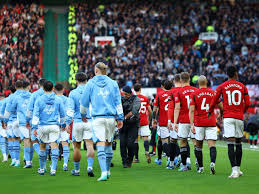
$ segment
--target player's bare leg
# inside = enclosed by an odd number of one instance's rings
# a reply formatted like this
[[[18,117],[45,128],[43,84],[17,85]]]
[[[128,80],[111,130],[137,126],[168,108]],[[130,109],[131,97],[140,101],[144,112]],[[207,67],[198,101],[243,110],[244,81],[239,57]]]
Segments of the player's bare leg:
[[[74,149],[73,154],[74,168],[71,172],[72,175],[76,176],[80,176],[80,168],[81,152],[80,153],[81,146],[81,142],[73,142]]]
[[[195,154],[197,161],[198,165],[197,172],[199,173],[203,173],[204,170],[203,165],[203,155],[202,151],[203,145],[203,141],[197,141],[199,140],[195,141],[196,146],[195,147]]]
[[[88,161],[87,173],[89,177],[94,177],[93,169],[94,155],[94,150],[93,141],[91,140],[85,140],[86,145],[87,149],[87,163]]]
[[[143,136],[142,138],[144,142],[145,155],[147,160],[147,163],[151,163],[151,158],[149,152],[149,145],[148,136]]]
[[[211,162],[210,166],[211,174],[215,174],[216,173],[215,168],[215,163],[217,154],[216,147],[216,141],[214,140],[208,140],[208,144],[210,151],[210,156]]]

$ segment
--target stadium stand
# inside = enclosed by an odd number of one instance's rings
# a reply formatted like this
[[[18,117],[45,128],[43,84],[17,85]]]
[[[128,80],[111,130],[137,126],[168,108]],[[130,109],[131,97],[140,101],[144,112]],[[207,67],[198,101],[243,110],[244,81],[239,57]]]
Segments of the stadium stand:
[[[39,57],[40,50],[44,33],[44,22],[42,18],[43,16],[43,6],[39,6],[35,4],[24,5],[22,4],[17,4],[14,6],[6,5],[0,6],[0,92],[6,89],[18,79],[27,79],[31,84],[33,89],[36,90],[37,82],[40,76]]]
[[[116,3],[106,5],[95,5],[84,3],[75,4],[76,10],[76,27],[78,36],[77,47],[77,54],[79,67],[79,71],[84,71],[93,77],[93,67],[97,60],[101,58],[107,62],[110,68],[110,74],[113,78],[118,80],[121,87],[125,84],[131,86],[138,81],[145,87],[159,87],[162,79],[168,76],[173,78],[173,74],[182,71],[190,71],[192,75],[201,74],[205,74],[211,82],[211,85],[219,85],[226,77],[226,67],[234,63],[239,68],[240,81],[246,84],[258,84],[259,80],[258,55],[258,16],[256,8],[243,3],[239,3],[231,4],[227,2],[219,4],[211,5],[207,2],[201,3],[192,3],[181,1],[174,2],[156,1],[138,1],[134,2]],[[218,42],[209,44],[203,41],[198,47],[193,46],[196,42],[198,35],[202,32],[211,31],[210,27],[218,33]],[[107,45],[102,47],[95,47],[94,36],[114,36],[116,41],[116,46]]]

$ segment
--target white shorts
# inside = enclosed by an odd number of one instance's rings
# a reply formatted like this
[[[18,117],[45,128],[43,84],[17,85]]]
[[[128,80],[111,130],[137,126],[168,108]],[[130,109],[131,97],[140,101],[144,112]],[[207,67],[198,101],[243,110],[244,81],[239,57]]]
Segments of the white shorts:
[[[30,138],[30,130],[28,130],[25,126],[21,126],[19,127],[20,135],[21,140],[22,139],[26,138]]]
[[[103,142],[107,142],[105,141],[112,142],[113,140],[114,134],[116,126],[115,123],[115,119],[113,118],[96,118],[92,121],[93,137],[94,142],[99,142],[97,141]]]
[[[7,131],[0,126],[0,137],[2,137],[6,138],[7,136]],[[1,124],[0,123],[0,125],[1,125]]]
[[[38,130],[38,136],[40,143],[52,143],[56,142],[57,143],[59,142],[60,134],[60,129],[58,125],[47,125],[43,126],[40,126]]]
[[[146,137],[150,136],[150,130],[148,125],[144,125],[146,126],[140,126],[139,130],[138,131],[138,135],[142,137]]]
[[[66,132],[68,131],[65,131],[61,130],[60,135],[60,141],[63,142],[69,142],[69,137],[70,137],[68,133]]]
[[[7,136],[10,137],[20,137],[20,133],[18,121],[17,120],[9,123],[8,122],[7,129]]]
[[[224,133],[224,137],[227,138],[233,137],[237,138],[241,138],[243,137],[244,123],[243,121],[238,119],[232,118],[224,118],[223,121]]]
[[[169,131],[168,127],[161,126],[163,127],[159,126],[157,128],[157,134],[160,138],[164,139],[169,137]]]
[[[216,142],[217,138],[217,128],[215,127],[196,127],[195,125],[195,132],[196,130],[195,139],[199,141],[203,141],[206,137],[206,140],[215,140]]]
[[[188,137],[193,138],[195,138],[193,133],[191,131],[191,125],[188,123],[179,123],[178,128],[178,137],[183,139],[187,139]]]
[[[170,137],[170,138],[178,140],[176,139],[178,139],[178,135],[176,131],[173,129],[172,131],[171,129],[169,133]]]
[[[92,121],[88,121],[87,123],[81,122],[77,123],[73,123],[72,136],[72,140],[75,142],[80,142],[87,139],[88,140],[92,139],[92,128],[91,130]]]

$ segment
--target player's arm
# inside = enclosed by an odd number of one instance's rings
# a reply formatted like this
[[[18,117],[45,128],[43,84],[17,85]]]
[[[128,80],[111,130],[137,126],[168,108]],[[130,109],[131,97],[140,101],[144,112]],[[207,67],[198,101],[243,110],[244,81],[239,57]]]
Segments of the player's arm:
[[[115,89],[114,95],[115,93],[114,100],[116,102],[114,102],[116,109],[116,120],[118,121],[118,125],[117,126],[119,129],[123,127],[123,122],[122,122],[124,119],[123,107],[122,106],[121,96],[118,84],[114,81],[114,91]]]
[[[150,105],[147,105],[148,115],[148,120],[149,122],[152,118],[152,110]]]
[[[72,93],[71,94],[70,92],[69,97],[67,101],[66,117],[66,124],[69,125],[72,123],[74,117],[75,103]]]
[[[195,96],[193,95],[191,95],[190,104],[189,113],[189,117],[190,123],[193,133],[195,133],[194,128],[194,112],[196,107],[195,100]]]
[[[218,88],[217,86],[216,93],[213,98],[210,104],[209,110],[208,113],[208,118],[209,118],[214,110],[215,107],[222,93],[222,89],[220,85]]]
[[[250,98],[248,92],[248,90],[245,86],[244,97],[245,104],[244,108],[244,112],[246,112],[250,105]]]
[[[16,113],[17,111],[17,99],[12,98],[7,105],[5,110],[4,117],[4,122],[7,123],[10,117],[11,113]]]
[[[220,112],[220,116],[223,116],[223,103],[220,101],[217,105],[218,109],[219,107]]]
[[[37,132],[39,123],[40,109],[40,101],[38,100],[36,100],[33,111],[32,118],[32,130],[35,136],[37,136]]]
[[[26,123],[28,123],[29,125],[29,123],[32,118],[33,113],[33,109],[35,101],[35,97],[33,96],[36,96],[32,94],[30,98],[30,100],[27,108],[26,115]]]
[[[168,103],[168,125],[169,129],[173,129],[172,126],[172,120],[174,120],[173,116],[174,118],[174,105],[173,96],[171,96]]]
[[[60,101],[59,109],[60,121],[60,125],[63,130],[65,129],[66,114],[64,106],[62,102]]]
[[[181,105],[180,100],[180,96],[178,92],[177,95],[175,97],[175,102],[174,117],[174,128],[177,132],[178,130],[177,121],[178,121],[180,110]]]
[[[89,111],[90,102],[91,86],[91,82],[89,81],[85,86],[84,91],[81,98],[80,103],[80,111],[82,119],[83,122],[87,122],[86,116],[87,114],[88,109]]]

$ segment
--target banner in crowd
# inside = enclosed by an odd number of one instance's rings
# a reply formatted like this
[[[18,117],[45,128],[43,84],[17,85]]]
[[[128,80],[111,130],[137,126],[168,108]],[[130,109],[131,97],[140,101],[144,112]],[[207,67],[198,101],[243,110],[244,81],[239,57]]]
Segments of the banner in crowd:
[[[116,44],[114,36],[95,36],[95,47],[102,46],[102,47],[106,45],[116,46]]]
[[[78,66],[76,54],[77,38],[75,23],[76,21],[75,16],[76,18],[75,7],[71,5],[69,6],[68,19],[68,39],[69,43],[68,54],[69,59],[68,60],[68,64],[70,67],[69,78],[69,82],[74,88],[76,85],[76,83],[75,76],[78,70]]]

